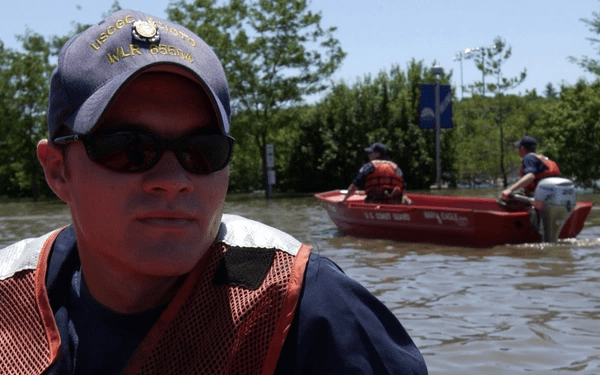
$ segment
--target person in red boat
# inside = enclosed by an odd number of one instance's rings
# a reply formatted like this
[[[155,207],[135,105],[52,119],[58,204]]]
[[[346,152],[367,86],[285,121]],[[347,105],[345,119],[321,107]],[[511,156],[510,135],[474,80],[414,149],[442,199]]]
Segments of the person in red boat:
[[[362,166],[350,185],[346,194],[340,202],[344,202],[350,197],[360,190],[364,190],[366,195],[365,202],[391,203],[411,204],[411,199],[404,195],[405,191],[405,184],[402,170],[397,164],[389,160],[388,151],[387,147],[381,143],[377,142],[364,149],[368,154],[369,162]]]
[[[330,260],[311,252],[311,247],[274,228],[236,215],[223,214],[234,141],[229,135],[231,119],[229,89],[223,67],[210,46],[191,31],[175,23],[130,10],[120,10],[68,41],[62,48],[51,77],[48,117],[49,138],[38,142],[37,153],[50,188],[69,208],[73,224],[37,238],[25,239],[0,250],[0,374],[54,375],[73,374],[175,374],[428,374],[423,357],[406,330],[390,310]]]
[[[519,189],[523,189],[526,196],[532,196],[539,182],[543,179],[549,177],[556,177],[560,176],[560,170],[558,166],[555,162],[541,154],[536,153],[536,148],[537,142],[532,136],[524,136],[520,141],[514,144],[518,149],[519,154],[522,159],[522,165],[520,171],[520,179],[509,187],[502,191],[501,198],[506,201],[510,200],[512,195]]]

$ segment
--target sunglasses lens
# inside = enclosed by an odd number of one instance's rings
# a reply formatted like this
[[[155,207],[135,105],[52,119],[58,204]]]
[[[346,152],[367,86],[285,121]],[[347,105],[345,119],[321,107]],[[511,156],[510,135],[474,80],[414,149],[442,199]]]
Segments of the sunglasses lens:
[[[226,167],[230,160],[232,148],[232,139],[224,135],[201,135],[188,137],[181,141],[177,154],[180,162],[187,170],[199,174],[209,174],[220,170]]]
[[[130,131],[121,131],[112,133],[101,133],[94,136],[93,140],[86,145],[93,160],[110,169],[122,172],[140,172],[152,168],[160,158],[162,154],[162,147],[160,139],[149,133]],[[209,174],[220,170],[226,167],[231,159],[233,143],[233,138],[219,134],[210,134],[208,135],[198,135],[186,137],[176,140],[170,141],[172,146],[163,145],[169,149],[172,147],[179,161],[186,170],[198,174]]]
[[[113,133],[101,134],[95,137],[94,142],[91,144],[92,152],[97,162],[108,168],[118,171],[127,172],[138,172],[146,169],[152,166],[155,161],[159,156],[160,146],[159,142],[149,135],[135,132],[117,132]]]

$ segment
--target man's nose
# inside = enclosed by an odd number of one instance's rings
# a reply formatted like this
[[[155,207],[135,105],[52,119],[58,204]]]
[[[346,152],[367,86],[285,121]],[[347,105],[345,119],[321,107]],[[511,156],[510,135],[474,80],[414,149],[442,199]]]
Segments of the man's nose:
[[[166,150],[163,154],[157,164],[147,171],[144,172],[144,178],[143,185],[145,191],[153,193],[165,193],[169,194],[186,193],[193,191],[193,187],[192,180],[189,174],[192,173],[185,170],[172,150]]]

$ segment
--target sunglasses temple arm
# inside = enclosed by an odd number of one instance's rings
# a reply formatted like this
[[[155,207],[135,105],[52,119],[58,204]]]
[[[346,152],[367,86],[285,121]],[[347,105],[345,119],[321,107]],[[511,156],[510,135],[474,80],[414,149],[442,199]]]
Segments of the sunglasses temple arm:
[[[53,140],[52,143],[59,145],[64,145],[70,142],[79,141],[81,140],[81,138],[78,134],[74,134],[72,135],[61,137],[59,137]]]

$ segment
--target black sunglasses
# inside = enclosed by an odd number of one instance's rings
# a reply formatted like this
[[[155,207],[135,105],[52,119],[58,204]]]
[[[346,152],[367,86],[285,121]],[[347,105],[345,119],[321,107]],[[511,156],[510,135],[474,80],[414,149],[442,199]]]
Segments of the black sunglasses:
[[[89,158],[98,164],[115,171],[133,173],[146,171],[156,165],[165,150],[173,151],[183,168],[195,174],[210,174],[223,169],[230,163],[233,151],[234,138],[223,134],[194,134],[175,139],[168,139],[159,137],[152,133],[134,130],[115,130],[86,134],[77,134],[56,138],[53,143],[61,145],[80,140],[84,145]]]

